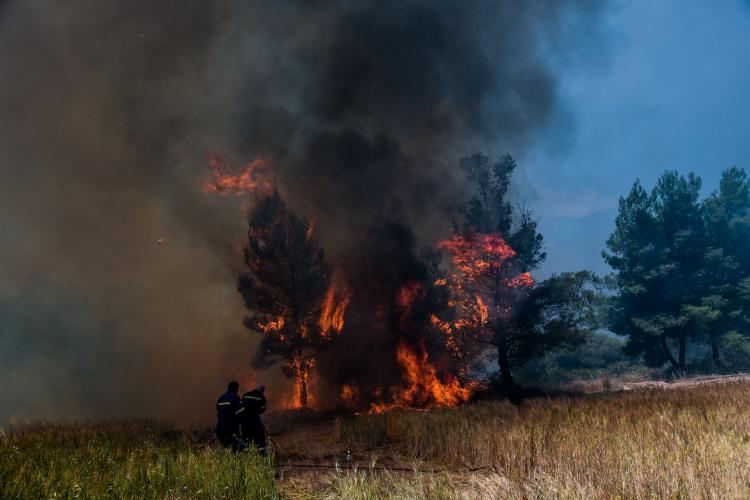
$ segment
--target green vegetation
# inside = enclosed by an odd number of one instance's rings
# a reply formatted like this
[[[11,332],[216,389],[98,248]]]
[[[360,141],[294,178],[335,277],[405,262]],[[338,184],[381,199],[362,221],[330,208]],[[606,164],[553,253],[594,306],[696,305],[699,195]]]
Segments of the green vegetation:
[[[701,179],[693,173],[683,176],[674,171],[664,172],[650,193],[637,180],[627,196],[621,198],[614,231],[607,242],[608,253],[604,253],[605,260],[615,271],[612,282],[616,294],[613,298],[609,324],[611,330],[628,338],[627,353],[642,357],[649,366],[658,367],[668,363],[674,373],[684,373],[688,368],[689,344],[710,345],[713,369],[741,368],[748,361],[736,357],[749,350],[742,337],[746,340],[750,315],[750,185],[745,170],[734,167],[723,172],[719,188],[704,200],[700,201]],[[727,351],[723,360],[721,354],[722,348]]]
[[[640,358],[628,356],[624,351],[625,340],[606,333],[593,333],[586,343],[574,349],[559,349],[547,352],[544,356],[532,359],[517,370],[519,382],[525,386],[549,389],[583,390],[606,390],[616,387],[622,382],[642,381],[662,374],[645,366]]]
[[[49,498],[130,498],[134,499],[167,498],[246,498],[250,499],[277,498],[273,467],[256,453],[234,454],[222,448],[205,444],[196,436],[178,431],[164,423],[145,421],[114,421],[110,422],[71,424],[33,424],[5,429],[0,440],[0,499]]]

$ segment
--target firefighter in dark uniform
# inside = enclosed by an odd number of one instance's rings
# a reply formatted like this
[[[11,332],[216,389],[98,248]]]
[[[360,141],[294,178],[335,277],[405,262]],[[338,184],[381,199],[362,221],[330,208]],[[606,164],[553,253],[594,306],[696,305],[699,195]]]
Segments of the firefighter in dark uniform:
[[[217,416],[217,423],[215,431],[218,439],[224,447],[233,446],[238,438],[239,422],[236,413],[242,406],[241,398],[238,396],[239,382],[233,381],[228,384],[227,391],[219,397],[216,404]]]
[[[242,407],[238,412],[239,419],[242,437],[247,444],[253,443],[263,455],[267,455],[266,432],[262,422],[260,416],[266,409],[266,399],[264,395],[265,387],[260,385],[253,390],[245,393],[242,398]]]

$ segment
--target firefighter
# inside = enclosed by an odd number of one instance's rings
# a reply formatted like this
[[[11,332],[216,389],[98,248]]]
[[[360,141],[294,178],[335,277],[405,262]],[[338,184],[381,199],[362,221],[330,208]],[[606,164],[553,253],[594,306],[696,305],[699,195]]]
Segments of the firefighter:
[[[247,444],[252,444],[257,447],[263,456],[267,455],[266,432],[262,422],[260,416],[266,409],[266,399],[264,395],[265,387],[260,385],[253,390],[245,393],[242,398],[242,407],[238,411],[242,437]]]
[[[215,431],[218,439],[224,447],[234,446],[238,439],[239,423],[236,413],[242,406],[242,402],[238,395],[239,387],[239,383],[235,381],[231,381],[227,387],[227,391],[219,397],[216,404],[217,414],[217,423]]]

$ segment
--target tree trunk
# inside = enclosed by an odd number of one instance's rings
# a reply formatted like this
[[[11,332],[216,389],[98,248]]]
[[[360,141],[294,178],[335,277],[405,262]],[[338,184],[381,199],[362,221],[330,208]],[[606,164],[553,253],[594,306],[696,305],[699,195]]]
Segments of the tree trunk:
[[[508,387],[513,385],[512,374],[510,368],[510,362],[508,352],[508,347],[504,337],[502,337],[498,343],[498,362],[500,374],[500,383],[502,387]]]
[[[300,408],[306,408],[308,403],[308,365],[300,353],[296,353],[292,355],[293,360],[293,364],[295,380],[297,385],[298,397],[298,401]]]
[[[711,336],[712,357],[713,361],[717,366],[721,364],[718,343],[717,339],[713,336]]]
[[[673,370],[679,370],[679,365],[677,361],[672,354],[667,344],[666,337],[663,333],[660,336],[660,343],[665,354],[665,355],[672,366]]]
[[[686,345],[686,334],[681,334],[679,338],[679,368],[680,372],[685,372],[685,367]]]
[[[307,386],[307,373],[300,373],[298,378],[299,392],[299,400],[301,408],[307,408],[308,401]]]

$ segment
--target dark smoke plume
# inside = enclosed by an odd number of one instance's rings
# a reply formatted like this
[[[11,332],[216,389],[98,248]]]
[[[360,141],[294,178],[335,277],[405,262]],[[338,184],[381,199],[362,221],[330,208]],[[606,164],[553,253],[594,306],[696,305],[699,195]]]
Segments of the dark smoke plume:
[[[242,328],[242,303],[234,288],[244,230],[241,210],[235,200],[210,198],[200,191],[207,151],[224,150],[239,164],[263,153],[277,164],[280,189],[292,206],[314,218],[329,254],[344,259],[359,252],[376,221],[397,221],[416,232],[411,251],[448,227],[455,206],[465,198],[463,181],[454,168],[458,157],[482,148],[522,152],[558,110],[555,80],[547,61],[550,46],[560,53],[575,50],[580,26],[591,32],[599,9],[596,1],[393,1],[379,2],[147,0],[102,1],[0,0],[0,225],[3,229],[0,261],[0,420],[16,415],[59,416],[148,415],[190,422],[211,417],[211,400],[231,376],[251,382],[252,339]]]

